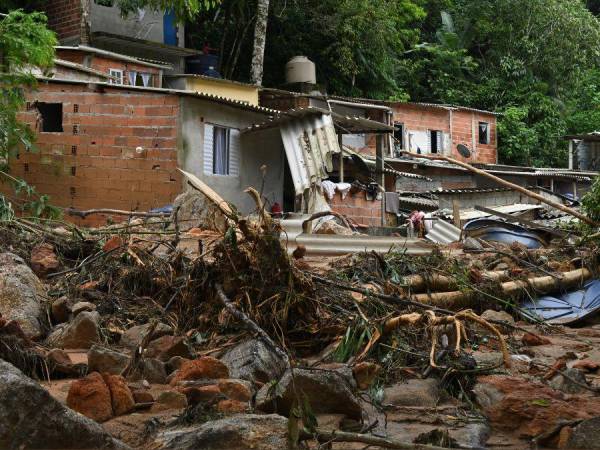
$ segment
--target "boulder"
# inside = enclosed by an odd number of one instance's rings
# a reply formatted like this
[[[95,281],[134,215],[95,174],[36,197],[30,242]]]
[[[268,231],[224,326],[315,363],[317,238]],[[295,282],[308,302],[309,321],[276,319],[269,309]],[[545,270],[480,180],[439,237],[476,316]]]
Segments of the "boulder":
[[[67,353],[61,349],[51,349],[46,355],[46,360],[51,374],[57,374],[73,376],[78,376],[86,372],[86,364],[74,364]]]
[[[243,342],[229,349],[220,359],[228,366],[232,378],[244,379],[253,382],[267,383],[282,376],[286,369],[286,363],[260,339],[252,339]]]
[[[42,302],[46,295],[44,286],[22,258],[11,253],[0,253],[0,316],[8,320],[15,320],[29,338],[36,338],[43,334],[43,327],[45,314]]]
[[[148,358],[144,358],[141,365],[140,374],[140,378],[147,380],[150,383],[161,384],[165,384],[167,375],[164,363],[158,359]]]
[[[181,381],[228,378],[229,376],[229,371],[226,365],[218,359],[208,356],[184,362],[169,384],[176,385]]]
[[[81,301],[83,302],[78,302],[73,305],[71,309],[71,310],[73,317],[77,316],[80,313],[86,311],[95,311],[96,309],[96,305],[90,302],[89,302]]]
[[[173,203],[173,212],[171,216],[173,223],[176,218],[181,231],[185,231],[196,228],[215,230],[223,230],[226,226],[226,220],[223,214],[217,206],[213,202],[208,200],[204,195],[194,190],[189,189],[176,197]]]
[[[187,400],[188,404],[193,405],[200,403],[211,403],[215,400],[219,398],[223,398],[219,386],[215,384],[210,385],[192,386],[187,386],[177,387],[178,391],[185,395]]]
[[[529,381],[519,377],[500,375],[490,375],[478,377],[478,382],[473,389],[477,401],[490,421],[492,427],[516,432],[522,437],[530,438],[538,435],[552,428],[561,422],[576,419],[588,419],[594,417],[600,409],[600,398],[574,395],[568,396],[541,383]]]
[[[100,342],[99,325],[100,315],[95,311],[89,312],[85,311],[79,314],[70,322],[66,324],[62,324],[57,326],[48,337],[47,342],[50,347],[65,348],[89,348],[95,343]]]
[[[253,390],[252,385],[249,381],[245,380],[237,379],[221,379],[218,383],[218,387],[221,393],[223,393],[228,399],[235,400],[242,402],[248,402],[252,399],[253,395]]]
[[[136,403],[140,404],[141,403],[152,403],[155,401],[154,397],[150,392],[142,390],[135,390],[131,392]]]
[[[0,448],[57,449],[79,449],[83,448],[124,449],[128,447],[105,432],[100,425],[86,417],[64,406],[50,395],[45,389],[10,364],[0,359]]]
[[[527,332],[529,333],[525,333],[522,339],[523,344],[529,346],[535,346],[548,345],[552,343],[548,338],[532,333]]]
[[[167,370],[169,373],[179,369],[184,362],[188,361],[190,360],[179,356],[175,356],[171,358],[170,358],[166,365]]]
[[[129,356],[102,346],[95,344],[90,349],[87,354],[89,371],[96,371],[101,373],[116,374],[122,374],[129,362]]]
[[[588,383],[584,373],[580,370],[576,368],[566,368],[563,372],[568,378],[565,377],[560,374],[555,375],[548,383],[550,387],[568,394],[575,394],[588,392],[589,390],[584,387],[588,385]],[[575,382],[571,381],[575,379]]]
[[[404,383],[397,383],[384,389],[384,394],[383,403],[397,406],[410,406],[429,407],[436,406],[440,400],[441,394],[439,387],[439,380],[432,378],[426,379],[411,379]]]
[[[348,381],[345,376],[333,370],[322,370],[294,369],[293,376],[289,369],[278,382],[266,384],[259,390],[256,396],[256,408],[261,411],[269,413],[274,412],[288,417],[295,397],[295,392],[306,397],[314,414],[344,414],[353,419],[362,419],[362,410],[359,401],[352,391],[352,386]]]
[[[377,364],[370,362],[360,362],[353,367],[353,375],[359,389],[364,390],[368,389],[377,376],[381,370],[381,366]]]
[[[164,362],[168,361],[175,356],[180,356],[187,359],[193,359],[194,357],[191,350],[183,337],[177,337],[165,335],[150,342],[145,352],[145,356],[151,358],[156,358]]]
[[[229,414],[235,414],[247,412],[249,411],[249,404],[250,403],[231,399],[225,399],[218,402],[216,407],[217,411],[222,413]]]
[[[63,323],[68,321],[71,313],[71,308],[69,299],[65,295],[52,302],[51,307],[52,318],[55,324]]]
[[[185,394],[175,391],[162,391],[157,397],[154,404],[151,409],[152,412],[157,412],[170,409],[179,409],[187,407],[188,403]]]
[[[67,398],[67,406],[76,411],[98,422],[103,422],[110,419],[113,415],[111,395],[109,388],[101,375],[97,372],[93,372],[83,378],[73,381],[70,387]]]
[[[121,335],[120,344],[121,345],[132,350],[137,349],[141,344],[144,337],[147,333],[151,324],[146,324],[134,326],[128,329]],[[151,339],[153,340],[165,335],[173,334],[173,329],[169,326],[162,323],[158,323],[152,335]]]
[[[110,392],[111,402],[114,416],[119,416],[127,413],[133,410],[135,405],[135,401],[131,392],[124,378],[120,375],[103,374],[103,378]]]
[[[243,414],[207,422],[201,425],[191,428],[163,432],[158,435],[155,442],[157,450],[219,450],[223,449],[232,450],[279,450],[288,448],[287,438],[288,434],[286,418],[274,414],[268,415]]]
[[[32,248],[31,253],[30,262],[32,270],[34,271],[36,275],[43,278],[48,274],[54,272],[59,268],[60,264],[56,254],[55,254],[53,245],[49,243],[42,243]]]
[[[566,441],[563,447],[559,448],[574,449],[586,449],[584,450],[600,449],[600,417],[594,417],[594,418],[582,421],[582,422],[570,430],[569,436],[565,439]]]

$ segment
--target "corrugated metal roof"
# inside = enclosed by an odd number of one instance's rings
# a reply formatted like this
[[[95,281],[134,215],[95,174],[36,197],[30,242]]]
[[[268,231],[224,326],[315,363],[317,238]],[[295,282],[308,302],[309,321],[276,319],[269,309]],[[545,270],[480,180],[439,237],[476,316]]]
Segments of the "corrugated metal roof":
[[[297,118],[297,120],[281,123],[280,131],[296,194],[300,195],[316,183],[328,177],[333,168],[332,154],[341,152],[330,115],[321,114]]]
[[[341,114],[321,108],[310,106],[305,108],[298,108],[280,112],[277,117],[259,124],[252,125],[242,130],[243,134],[267,129],[280,126],[295,118],[302,118],[312,116],[328,115],[332,117],[335,125],[341,130],[342,134],[346,133],[383,132],[393,132],[395,128],[377,121],[355,116],[350,116]]]
[[[431,199],[420,197],[403,196],[399,195],[398,197],[399,203],[403,203],[412,205],[421,206],[430,209],[439,209],[439,201],[435,199]]]
[[[155,68],[164,69],[172,68],[171,64],[160,62],[149,62],[143,59],[106,50],[94,47],[83,45],[76,46],[56,46],[55,50],[81,51],[87,53],[92,53],[119,60],[130,62]]]
[[[461,230],[455,226],[443,220],[434,221],[431,231],[424,237],[429,240],[436,243],[444,244],[448,244],[460,240],[461,234]]]
[[[122,85],[103,82],[94,82],[92,83],[85,81],[64,79],[39,76],[37,79],[44,82],[54,82],[68,84],[74,84],[102,86],[107,88],[149,92],[194,97],[205,99],[214,102],[242,109],[266,114],[267,115],[280,115],[280,111],[260,106],[253,105],[247,102],[227,98],[211,94],[194,91],[173,89],[148,87],[138,86]]]

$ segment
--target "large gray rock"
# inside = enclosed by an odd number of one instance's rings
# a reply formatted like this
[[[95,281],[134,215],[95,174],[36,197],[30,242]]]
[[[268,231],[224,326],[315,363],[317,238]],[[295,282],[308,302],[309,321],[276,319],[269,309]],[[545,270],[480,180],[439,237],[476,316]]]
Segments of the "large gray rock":
[[[125,331],[121,336],[120,340],[120,344],[125,347],[133,350],[138,348],[141,344],[144,337],[148,332],[151,325],[152,324],[148,323],[146,324],[134,326]],[[154,340],[160,337],[173,334],[173,328],[163,323],[158,323],[154,331],[153,332],[150,340]]]
[[[91,372],[96,371],[102,373],[106,373],[118,375],[122,373],[129,363],[129,356],[124,354],[99,345],[93,345],[87,353],[89,371]]]
[[[600,449],[600,417],[595,417],[591,419],[583,421],[573,429],[571,435],[568,439],[564,448],[573,449]]]
[[[7,362],[0,360],[0,448],[5,449],[27,448],[32,449],[81,449],[85,448],[104,449],[127,449],[128,447],[105,432],[101,426],[92,420],[87,418],[64,406],[52,397],[44,388]]]
[[[61,324],[56,327],[48,337],[47,342],[50,347],[63,348],[89,348],[95,343],[100,342],[99,323],[100,317],[97,311],[88,312],[84,311],[79,314],[70,322],[65,324]]]
[[[225,217],[218,207],[204,195],[194,190],[190,189],[176,197],[173,203],[173,212],[170,219],[173,223],[176,217],[181,231],[186,231],[192,228],[223,230],[226,224]]]
[[[559,374],[553,377],[548,383],[552,388],[568,394],[575,394],[584,393],[588,391],[584,386],[587,386],[588,384],[585,374],[581,370],[574,368],[567,368],[564,372],[569,378],[564,377]],[[577,383],[570,381],[574,379]]]
[[[440,398],[439,380],[432,378],[427,379],[411,379],[404,383],[398,383],[384,389],[384,396],[383,403],[397,406],[412,406],[427,407],[436,406]]]
[[[29,338],[38,337],[43,334],[44,312],[42,301],[46,296],[45,287],[21,257],[10,253],[0,253],[0,313],[4,318],[18,322],[22,329]]]
[[[307,399],[313,412],[317,414],[343,414],[353,419],[362,419],[362,409],[358,399],[353,392],[353,387],[344,374],[334,370],[322,370],[294,369],[293,374],[288,370],[278,382],[270,383],[263,386],[256,395],[256,409],[268,413],[275,412],[289,417],[290,410],[297,394]]]
[[[257,381],[263,383],[267,383],[278,378],[286,371],[286,363],[260,339],[252,339],[243,342],[228,350],[220,359],[228,366],[231,378],[236,378],[245,379],[252,382]]]
[[[156,440],[158,447],[152,447],[158,450],[245,450],[249,449],[258,450],[280,450],[288,448],[287,435],[287,419],[277,415],[262,415],[248,414],[234,416],[214,421],[210,421],[196,427],[191,427],[179,430],[169,431],[159,434]]]

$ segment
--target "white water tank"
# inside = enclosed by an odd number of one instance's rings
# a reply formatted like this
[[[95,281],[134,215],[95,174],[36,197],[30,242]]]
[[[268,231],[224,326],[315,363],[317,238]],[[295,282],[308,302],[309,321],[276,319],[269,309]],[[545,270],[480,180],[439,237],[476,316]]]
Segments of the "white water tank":
[[[294,56],[286,65],[286,83],[290,84],[293,83],[307,83],[316,84],[316,73],[315,64],[305,56]]]

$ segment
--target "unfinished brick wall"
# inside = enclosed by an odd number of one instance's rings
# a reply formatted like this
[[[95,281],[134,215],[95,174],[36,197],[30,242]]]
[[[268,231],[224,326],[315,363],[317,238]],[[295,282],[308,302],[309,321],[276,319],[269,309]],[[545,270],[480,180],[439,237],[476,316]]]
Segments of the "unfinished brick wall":
[[[452,112],[453,129],[452,134],[452,157],[468,162],[473,162],[490,163],[495,164],[497,160],[496,116],[479,112],[475,112],[462,110]],[[479,143],[479,122],[487,122],[490,126],[490,136],[489,144],[485,144]],[[463,144],[473,151],[472,157],[467,159],[463,158],[456,149],[457,144]]]
[[[84,51],[64,50],[58,49],[57,54],[58,58],[80,64],[84,64],[84,60],[87,59],[86,66],[92,69],[100,71],[109,75],[111,69],[123,70],[123,85],[129,85],[129,83],[128,71],[135,71],[139,73],[143,72],[152,74],[152,79],[149,87],[161,87],[160,73],[160,69],[142,64],[135,63],[85,52]]]
[[[57,33],[58,38],[61,42],[67,39],[78,41],[80,35],[81,19],[81,0],[52,0],[45,3],[44,10],[48,18],[48,27]]]
[[[496,163],[497,148],[496,125],[496,116],[488,113],[459,109],[452,111],[433,106],[400,103],[393,106],[395,122],[403,123],[405,130],[416,131],[422,131],[435,130],[452,135],[451,152],[449,156],[469,162]],[[478,127],[479,122],[487,122],[490,126],[490,139],[489,144],[479,144]],[[471,158],[465,159],[458,152],[456,148],[458,144],[463,144],[473,151]]]
[[[84,84],[40,83],[37,92],[28,94],[28,100],[63,104],[63,132],[37,132],[36,153],[22,151],[10,160],[11,172],[37,188],[38,192],[50,195],[52,204],[79,209],[106,208],[143,211],[171,203],[181,189],[181,181],[177,168],[177,139],[179,104],[178,96],[168,94],[126,90],[122,88],[107,88],[102,92],[94,92]],[[19,115],[36,130],[37,109],[30,104],[30,108]],[[105,223],[106,217],[95,215],[83,220],[70,219],[82,224],[94,226]],[[1,185],[2,192],[10,192],[10,187]],[[140,153],[136,153],[136,146],[144,150]]]
[[[359,191],[353,194],[348,194],[343,200],[340,192],[336,192],[333,199],[329,203],[333,211],[340,213],[352,219],[357,223],[372,226],[381,226],[381,219],[382,215],[381,206],[381,200],[366,200],[366,191]]]

